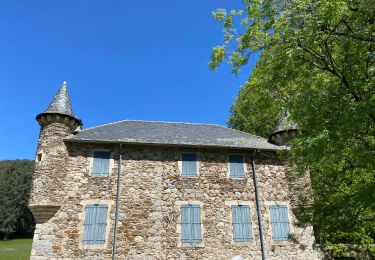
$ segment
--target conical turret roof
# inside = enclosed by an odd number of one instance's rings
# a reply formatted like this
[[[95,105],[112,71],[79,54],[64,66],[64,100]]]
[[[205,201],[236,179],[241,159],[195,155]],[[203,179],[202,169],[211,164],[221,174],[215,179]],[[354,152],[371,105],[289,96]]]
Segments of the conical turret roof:
[[[291,120],[289,116],[290,114],[288,110],[287,109],[281,117],[280,117],[278,122],[275,128],[274,133],[276,133],[282,131],[290,130],[294,130],[298,129],[298,125],[293,121]]]
[[[73,112],[68,89],[66,82],[64,81],[60,87],[60,88],[49,105],[47,109],[36,117],[38,119],[41,115],[46,114],[60,114],[68,116],[78,121],[78,123],[82,121],[76,117]]]
[[[298,132],[298,125],[290,119],[288,110],[286,110],[279,119],[279,120],[275,128],[275,130],[269,137],[269,142],[270,142],[277,145],[284,145],[288,143],[292,137],[294,137]]]

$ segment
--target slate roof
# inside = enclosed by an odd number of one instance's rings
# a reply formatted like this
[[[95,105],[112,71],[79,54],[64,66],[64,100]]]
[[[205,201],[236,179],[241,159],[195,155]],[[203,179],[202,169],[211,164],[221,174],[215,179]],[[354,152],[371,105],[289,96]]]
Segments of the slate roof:
[[[275,130],[273,134],[281,131],[294,130],[298,129],[298,126],[295,122],[290,119],[290,114],[287,109],[281,117],[280,117],[278,122],[275,128]]]
[[[68,89],[66,82],[64,81],[60,87],[58,91],[51,102],[48,107],[44,112],[37,115],[36,119],[42,115],[45,114],[59,114],[66,115],[77,120],[82,125],[81,120],[76,117],[73,112]]]
[[[208,124],[182,123],[165,122],[145,121],[126,120],[90,128],[84,129],[73,135],[68,136],[64,141],[71,142],[120,143],[137,144],[170,145],[181,146],[217,147],[243,149],[276,150],[286,149],[286,146],[277,146],[268,142],[267,139],[218,125]]]

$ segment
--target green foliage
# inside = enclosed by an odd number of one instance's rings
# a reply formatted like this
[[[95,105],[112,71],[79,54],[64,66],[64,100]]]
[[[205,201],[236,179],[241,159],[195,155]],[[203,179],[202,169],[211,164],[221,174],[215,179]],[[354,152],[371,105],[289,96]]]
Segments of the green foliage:
[[[11,234],[15,233],[19,236],[32,236],[35,224],[31,213],[27,207],[28,199],[30,194],[32,173],[33,173],[34,162],[27,160],[16,160],[14,161],[0,161],[0,233],[6,240]]]
[[[268,89],[266,82],[267,79],[262,78],[261,72],[262,58],[261,58],[253,72],[251,78],[242,86],[236,102],[232,105],[231,110],[232,115],[229,120],[228,125],[233,128],[253,134],[265,137],[268,137],[272,133],[279,118],[283,112],[283,103],[281,99]]]
[[[282,110],[288,109],[292,118],[305,132],[293,142],[290,163],[293,167],[295,176],[301,176],[309,170],[313,183],[313,222],[318,242],[329,244],[345,243],[358,245],[357,249],[373,256],[374,252],[370,245],[375,245],[375,80],[375,0],[357,1],[334,0],[330,1],[300,0],[244,0],[243,12],[234,11],[230,12],[220,9],[214,12],[214,17],[224,25],[224,44],[213,49],[210,69],[217,69],[220,63],[225,61],[232,65],[235,73],[246,63],[254,52],[263,52],[247,83],[242,87],[237,102],[233,105],[229,126],[266,137],[270,132]]]

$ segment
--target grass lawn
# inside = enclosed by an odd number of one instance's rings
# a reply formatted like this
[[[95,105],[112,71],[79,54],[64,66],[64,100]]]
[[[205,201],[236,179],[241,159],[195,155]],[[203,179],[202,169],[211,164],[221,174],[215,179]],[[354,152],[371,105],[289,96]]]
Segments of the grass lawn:
[[[31,250],[32,240],[33,239],[14,239],[12,240],[4,241],[0,240],[0,260],[24,260],[29,259]]]

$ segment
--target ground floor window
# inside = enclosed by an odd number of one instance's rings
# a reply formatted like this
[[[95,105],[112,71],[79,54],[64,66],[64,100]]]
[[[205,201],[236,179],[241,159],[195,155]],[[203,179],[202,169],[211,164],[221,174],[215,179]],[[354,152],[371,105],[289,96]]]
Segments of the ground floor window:
[[[90,204],[85,206],[85,212],[84,230],[83,235],[83,243],[92,245],[93,244],[105,244],[105,238],[107,222],[107,214],[108,206],[104,204]]]
[[[288,210],[288,209],[286,205],[271,205],[269,206],[270,212],[271,223],[272,233],[272,239],[277,241],[281,241],[288,240],[289,234]]]
[[[200,210],[201,210],[199,205],[182,205],[181,208],[181,242],[184,243],[199,243],[202,241],[201,234],[201,214]]]
[[[231,206],[232,216],[233,236],[233,240],[236,242],[247,242],[252,240],[252,226],[250,216],[250,207],[247,205],[233,205]]]

